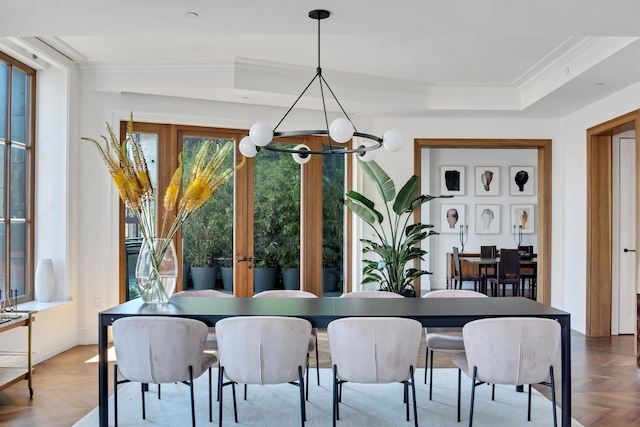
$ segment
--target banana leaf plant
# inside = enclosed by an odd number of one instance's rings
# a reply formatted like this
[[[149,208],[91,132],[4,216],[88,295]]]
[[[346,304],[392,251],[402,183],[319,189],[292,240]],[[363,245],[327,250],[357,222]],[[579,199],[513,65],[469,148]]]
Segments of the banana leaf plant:
[[[377,209],[374,202],[356,191],[350,190],[343,201],[345,205],[373,229],[378,239],[360,239],[364,244],[363,254],[374,253],[380,257],[376,260],[363,259],[363,277],[362,284],[378,283],[381,291],[388,291],[415,297],[414,279],[431,272],[411,267],[407,268],[408,264],[412,263],[417,259],[422,259],[428,253],[419,246],[420,242],[437,233],[431,224],[413,223],[414,209],[435,198],[446,196],[416,195],[420,177],[413,175],[396,194],[395,184],[387,174],[375,161],[367,162],[358,161],[364,173],[374,184],[384,203],[383,212]],[[388,224],[383,223],[387,218]]]

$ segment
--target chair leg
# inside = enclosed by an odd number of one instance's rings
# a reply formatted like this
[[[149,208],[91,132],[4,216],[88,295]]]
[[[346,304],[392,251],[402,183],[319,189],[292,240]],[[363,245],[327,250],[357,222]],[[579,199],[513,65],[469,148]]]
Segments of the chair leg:
[[[208,371],[209,387],[209,391],[208,389],[209,395],[209,419],[211,423],[212,421],[212,376],[211,367],[209,367]]]
[[[434,359],[434,354],[433,350],[430,349],[430,367],[431,365],[429,372],[429,400],[432,400],[432,396],[433,376],[433,368],[434,364],[433,357]]]
[[[237,411],[236,394],[235,387],[235,383],[232,383],[232,389],[233,401],[234,415],[234,419],[235,423],[238,423]]]
[[[333,419],[333,427],[336,427],[336,422],[338,418],[338,386],[337,371],[337,367],[335,364],[333,367],[333,403],[332,407]]]
[[[493,402],[495,399],[495,384],[492,384],[492,396],[491,398]]]
[[[158,384],[158,399],[161,399],[161,384]]]
[[[118,399],[117,395],[118,387],[117,375],[118,369],[117,364],[114,364],[114,413],[115,427],[119,426],[118,425]]]
[[[304,382],[304,378],[302,374],[302,369],[299,365],[298,370],[299,377],[300,399],[300,404],[301,426],[304,427],[304,424],[306,420],[306,412],[305,401],[304,386],[305,386]],[[308,383],[307,386],[308,388]]]
[[[218,391],[219,413],[219,426],[222,426],[223,403],[223,387],[224,367],[222,366],[219,367],[218,380]]]
[[[243,398],[246,402],[247,398],[247,384],[244,384],[244,393]]]
[[[429,349],[425,343],[425,365],[424,380],[424,384],[427,384],[427,373],[429,365],[428,361],[428,357]]]
[[[195,411],[194,395],[193,378],[193,370],[192,366],[189,366],[188,369],[189,377],[190,395],[191,401],[192,425],[194,427],[196,426]]]
[[[315,351],[316,361],[317,381],[317,385],[320,386],[320,382],[319,359],[318,340],[317,333],[315,339],[316,340]],[[307,379],[308,381],[308,376]]]
[[[532,390],[532,386],[530,383],[528,386],[528,406],[527,417],[527,421],[531,421],[531,400]]]
[[[470,408],[469,423],[469,427],[472,427],[473,419],[474,402],[475,394],[476,383],[477,371],[477,367],[474,366],[473,373],[472,382],[471,399]]]
[[[306,377],[308,381],[309,378],[309,353],[307,353],[306,366]],[[306,382],[306,400],[308,400],[309,386],[309,381]]]
[[[412,396],[414,412],[414,419],[415,427],[418,427],[418,418],[417,409],[416,398],[415,385],[414,374],[414,370],[413,366],[410,366],[411,387],[412,391]]]
[[[461,398],[461,369],[458,368],[458,384],[457,403],[457,422],[460,422],[460,418]]]
[[[144,385],[141,385],[141,390],[142,408],[142,418],[145,419],[146,419],[145,397],[145,392]]]
[[[554,423],[554,427],[557,427],[557,412],[556,399],[555,386],[554,371],[553,366],[550,366],[550,376],[552,399],[553,411]]]

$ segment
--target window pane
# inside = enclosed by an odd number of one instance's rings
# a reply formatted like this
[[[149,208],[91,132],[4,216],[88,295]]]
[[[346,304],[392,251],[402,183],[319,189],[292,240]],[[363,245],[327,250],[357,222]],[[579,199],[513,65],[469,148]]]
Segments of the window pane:
[[[156,134],[135,133],[134,138],[140,143],[146,160],[150,178],[153,188],[157,193],[158,167],[158,135]],[[136,218],[132,212],[127,208],[125,208],[125,239],[141,239],[142,235]],[[163,202],[156,193],[156,211],[157,209],[157,204]],[[134,263],[134,270],[135,268],[135,261]]]
[[[343,291],[344,277],[344,262],[345,258],[344,250],[345,246],[344,241],[345,214],[342,200],[345,193],[345,166],[346,156],[339,155],[323,156],[323,286],[323,295],[328,296],[340,295]]]
[[[6,146],[4,143],[0,143],[0,218],[6,218],[5,199],[4,195],[6,190],[5,173],[5,158]],[[0,240],[0,245],[2,244],[3,240]]]
[[[6,140],[7,136],[7,116],[8,94],[8,65],[4,63],[0,62],[0,140]]]
[[[8,294],[5,294],[5,270],[6,266],[5,259],[5,247],[3,242],[5,241],[5,224],[0,223],[0,280],[0,289],[2,290],[1,295],[3,298],[8,297]]]
[[[138,297],[137,283],[135,277],[135,268],[142,241],[142,235],[136,218],[129,208],[125,208],[125,242],[126,254],[125,263],[126,279],[125,300],[128,301]],[[134,138],[140,143],[146,160],[152,186],[157,192],[158,168],[158,134],[135,133]],[[156,205],[160,202],[156,193]]]
[[[260,154],[260,160],[255,162],[254,181],[254,251],[255,258],[254,283],[254,292],[256,293],[276,287],[280,288],[285,286],[280,277],[276,276],[276,283],[272,282],[276,267],[284,269],[299,268],[300,262],[300,198],[301,166],[293,160],[291,155],[263,150]],[[287,284],[288,289],[300,289],[299,280]],[[296,277],[294,272],[291,277]]]
[[[14,146],[11,150],[11,177],[10,182],[11,186],[10,199],[10,216],[12,219],[17,218],[26,218],[26,212],[27,176],[26,171],[27,167],[26,160],[26,150],[21,146],[16,147]]]
[[[23,223],[14,223],[10,225],[11,234],[10,249],[10,289],[18,289],[18,296],[26,295],[27,291],[26,284],[26,272],[25,268],[26,250],[26,225]]]
[[[26,144],[28,140],[28,118],[29,94],[29,77],[21,71],[14,68],[12,74],[12,85],[11,114],[12,118],[11,125],[11,141]]]
[[[234,185],[233,179],[229,179],[214,195],[209,201],[198,210],[190,215],[182,227],[183,273],[183,289],[193,288],[197,289],[214,288],[223,289],[228,292],[233,292],[233,200]],[[188,136],[183,138],[183,146],[182,151],[184,172],[183,177],[183,190],[188,180],[188,174],[202,145],[208,138],[192,137]],[[220,170],[224,170],[233,166],[233,155],[229,155]],[[214,143],[224,144],[230,140],[213,139]]]

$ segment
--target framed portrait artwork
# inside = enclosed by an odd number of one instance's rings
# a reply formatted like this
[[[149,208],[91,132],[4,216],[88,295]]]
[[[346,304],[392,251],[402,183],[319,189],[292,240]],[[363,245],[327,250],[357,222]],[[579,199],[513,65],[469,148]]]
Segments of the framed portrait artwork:
[[[526,196],[531,196],[535,194],[534,185],[535,187],[534,166],[526,166],[522,167],[518,166],[510,166],[510,195],[515,196],[519,195]]]
[[[441,207],[441,223],[439,233],[460,233],[460,225],[467,225],[465,208],[465,204],[443,204]]]
[[[492,166],[477,166],[475,169],[475,196],[496,196],[500,194],[500,180],[499,174],[500,168]]]
[[[441,166],[441,195],[465,195],[465,166]]]
[[[476,220],[475,224],[476,234],[500,234],[500,205],[490,204],[482,204],[476,205],[475,220]]]
[[[534,204],[519,204],[517,205],[511,205],[511,234],[519,234],[519,228],[522,227],[522,234],[533,234],[535,231],[535,219]]]

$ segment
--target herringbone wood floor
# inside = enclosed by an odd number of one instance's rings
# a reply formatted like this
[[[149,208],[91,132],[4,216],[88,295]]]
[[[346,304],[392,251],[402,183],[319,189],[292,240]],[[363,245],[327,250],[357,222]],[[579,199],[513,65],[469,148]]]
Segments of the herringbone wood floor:
[[[573,332],[572,339],[573,382],[572,386],[573,416],[586,426],[640,426],[640,373],[635,364],[633,336],[620,336],[601,338],[589,338]],[[97,378],[96,345],[76,347],[38,365],[34,377],[34,397],[30,400],[25,380],[0,393],[0,426],[23,427],[41,426],[54,427],[67,427],[72,425],[97,405]],[[329,367],[328,348],[325,333],[320,333],[320,367]],[[449,356],[441,355],[436,357],[436,366],[452,367]],[[418,366],[424,367],[424,342]],[[548,393],[546,387],[540,387],[540,391]],[[310,363],[315,366],[313,356]]]

